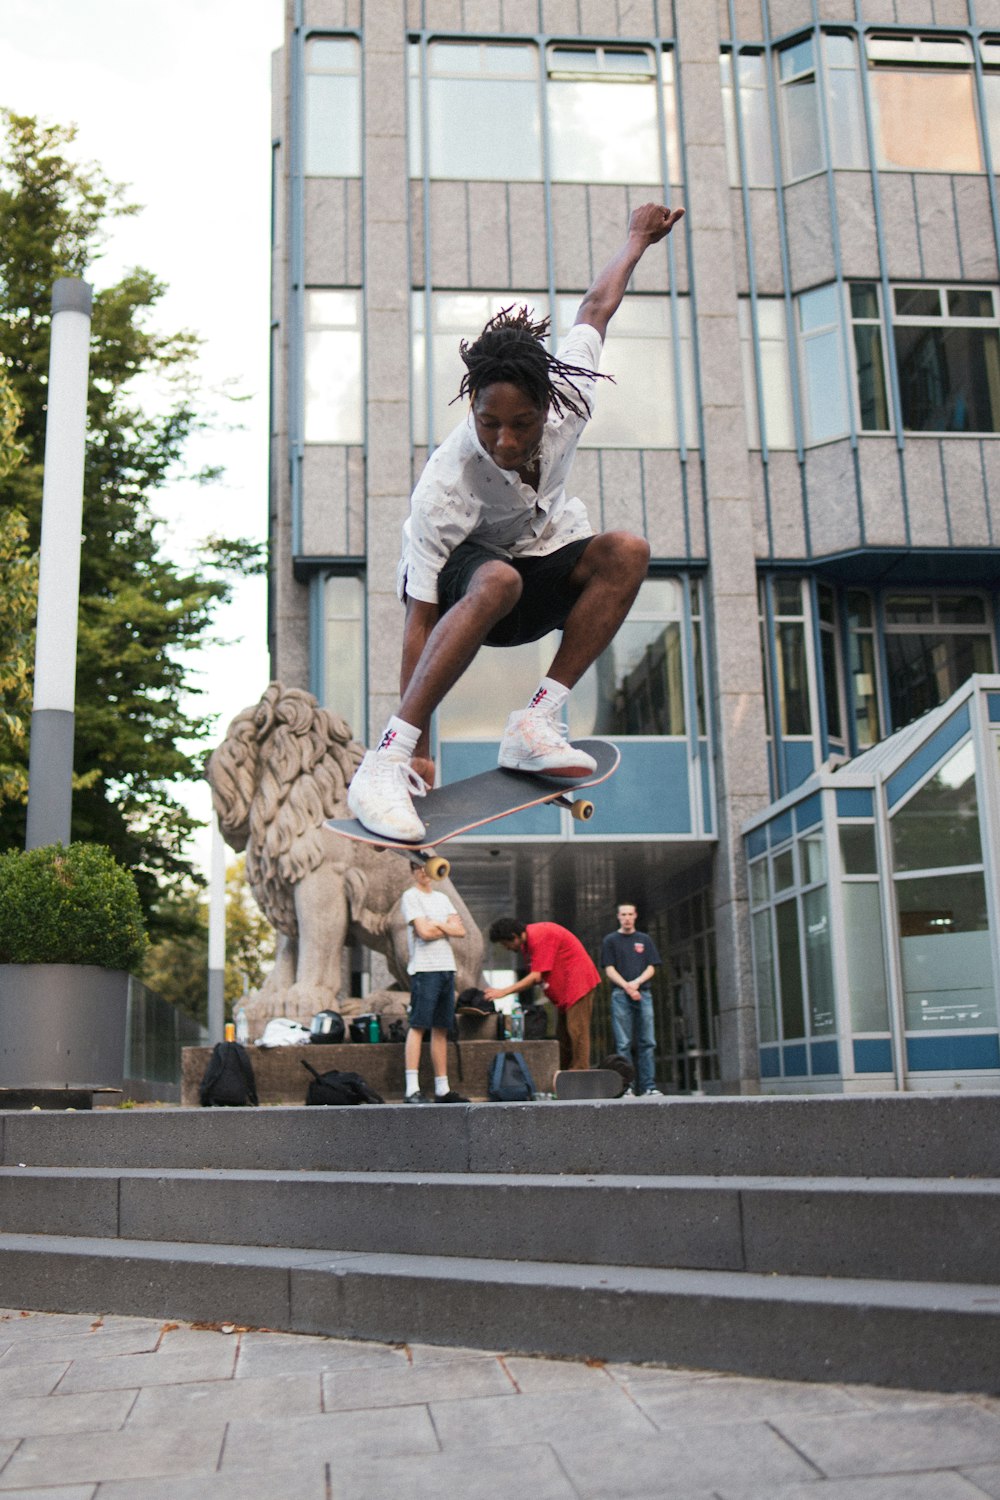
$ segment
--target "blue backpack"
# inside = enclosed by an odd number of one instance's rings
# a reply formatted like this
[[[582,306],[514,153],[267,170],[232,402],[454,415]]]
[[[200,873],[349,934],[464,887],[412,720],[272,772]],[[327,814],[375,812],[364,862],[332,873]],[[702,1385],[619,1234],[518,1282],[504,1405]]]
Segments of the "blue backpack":
[[[516,1051],[503,1051],[496,1054],[491,1064],[488,1079],[488,1099],[500,1102],[524,1102],[532,1100],[535,1095],[535,1087],[531,1073],[521,1053]]]

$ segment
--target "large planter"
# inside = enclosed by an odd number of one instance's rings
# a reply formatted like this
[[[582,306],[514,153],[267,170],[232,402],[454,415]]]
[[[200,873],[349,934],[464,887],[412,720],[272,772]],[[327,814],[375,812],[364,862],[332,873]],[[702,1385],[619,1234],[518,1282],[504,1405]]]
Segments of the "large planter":
[[[129,973],[123,970],[110,970],[90,965],[50,964],[0,964],[0,1088],[122,1087],[123,1079]]]

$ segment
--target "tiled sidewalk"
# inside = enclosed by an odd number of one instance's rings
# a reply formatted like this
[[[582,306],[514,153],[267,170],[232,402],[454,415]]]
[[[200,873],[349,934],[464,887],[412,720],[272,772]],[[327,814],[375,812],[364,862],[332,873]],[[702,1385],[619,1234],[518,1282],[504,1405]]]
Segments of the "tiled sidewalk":
[[[343,1500],[675,1500],[1000,1500],[1000,1399],[775,1382],[642,1366],[594,1364],[423,1346],[389,1346],[239,1329],[229,1331],[142,1319],[0,1311],[0,1500]]]

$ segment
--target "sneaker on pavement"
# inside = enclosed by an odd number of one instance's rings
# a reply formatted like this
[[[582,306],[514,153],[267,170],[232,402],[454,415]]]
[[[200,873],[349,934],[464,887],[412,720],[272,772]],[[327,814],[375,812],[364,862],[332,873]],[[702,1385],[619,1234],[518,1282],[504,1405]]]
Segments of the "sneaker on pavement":
[[[450,1090],[444,1094],[435,1096],[434,1102],[438,1104],[469,1103],[469,1099],[452,1090]]]
[[[409,761],[396,759],[389,753],[368,751],[349,784],[346,801],[350,813],[371,832],[395,840],[418,842],[425,834],[425,827],[413,808],[412,797],[426,795],[426,785],[413,769]]]
[[[424,1097],[418,1090],[405,1096],[403,1102],[407,1104],[423,1104],[427,1102]]]
[[[655,1086],[650,1086],[643,1091],[644,1096],[662,1096],[662,1091]]]
[[[509,715],[497,761],[502,768],[555,775],[582,776],[596,771],[596,760],[569,744],[565,725],[561,724],[552,712],[536,707],[513,712]]]

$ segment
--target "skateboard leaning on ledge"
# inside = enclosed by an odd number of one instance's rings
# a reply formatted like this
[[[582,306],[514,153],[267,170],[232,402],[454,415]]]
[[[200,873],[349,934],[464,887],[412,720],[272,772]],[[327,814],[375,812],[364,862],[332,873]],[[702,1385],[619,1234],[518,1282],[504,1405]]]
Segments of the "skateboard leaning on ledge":
[[[374,833],[355,819],[329,819],[324,826],[353,840],[381,849],[392,849],[420,857],[432,879],[445,879],[450,871],[450,861],[434,852],[437,845],[513,814],[549,803],[567,807],[575,819],[586,822],[594,813],[594,802],[570,794],[598,785],[614,774],[620,762],[620,752],[612,742],[599,739],[585,739],[571,743],[597,760],[596,771],[581,777],[560,777],[496,768],[432,790],[415,805],[426,830],[424,838],[417,842],[395,841]]]

